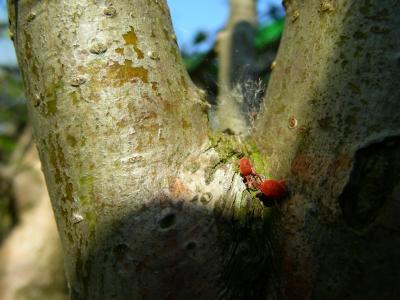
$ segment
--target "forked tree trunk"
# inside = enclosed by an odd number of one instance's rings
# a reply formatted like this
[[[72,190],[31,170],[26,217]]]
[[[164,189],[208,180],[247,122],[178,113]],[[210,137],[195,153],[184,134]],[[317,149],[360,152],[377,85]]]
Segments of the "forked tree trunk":
[[[399,291],[396,283],[399,260],[396,250],[399,243],[398,198],[399,150],[399,93],[397,89],[399,11],[393,1],[355,1],[287,1],[289,18],[267,97],[254,136],[243,141],[212,133],[208,130],[201,97],[183,69],[175,42],[165,1],[73,1],[26,1],[19,4],[17,44],[19,61],[23,72],[31,117],[64,250],[68,278],[73,299],[197,299],[261,299],[265,298],[298,299],[374,298],[377,294],[389,300]],[[286,178],[291,192],[289,199],[271,209],[264,207],[253,194],[248,193],[237,171],[237,158],[242,155],[250,156],[259,173],[266,174],[265,157],[272,175]]]

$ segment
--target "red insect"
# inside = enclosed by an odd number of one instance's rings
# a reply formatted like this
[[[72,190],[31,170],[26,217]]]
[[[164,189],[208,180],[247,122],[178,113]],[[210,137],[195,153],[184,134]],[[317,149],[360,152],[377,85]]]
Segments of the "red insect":
[[[242,157],[239,162],[239,168],[241,175],[243,178],[243,182],[246,184],[247,188],[253,189],[257,189],[257,187],[261,181],[261,177],[257,174],[250,161],[250,160],[245,157]]]
[[[256,175],[256,173],[251,164],[250,160],[244,157],[242,157],[239,162],[239,169],[242,176],[245,177],[251,175]]]
[[[244,182],[249,189],[258,190],[262,192],[257,195],[263,203],[267,206],[271,204],[271,200],[279,200],[285,197],[288,192],[286,187],[285,180],[265,180],[256,172],[251,163],[250,160],[245,157],[242,157],[239,162],[239,169]]]
[[[259,184],[258,189],[262,192],[265,197],[276,200],[279,200],[283,198],[287,195],[287,189],[285,184],[285,180],[264,180]]]

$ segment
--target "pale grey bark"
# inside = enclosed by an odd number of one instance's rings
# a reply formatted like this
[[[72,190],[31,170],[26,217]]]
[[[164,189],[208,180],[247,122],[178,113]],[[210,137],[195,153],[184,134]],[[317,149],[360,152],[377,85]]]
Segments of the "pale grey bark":
[[[219,63],[218,84],[218,102],[216,118],[216,129],[223,131],[230,131],[236,134],[248,134],[252,115],[256,113],[258,109],[258,100],[255,94],[255,53],[254,44],[255,28],[257,23],[256,0],[230,0],[230,15],[227,23],[224,29],[218,34],[217,45],[217,50]]]
[[[399,297],[400,258],[398,251],[400,244],[400,163],[400,94],[399,89],[400,7],[397,1],[286,1],[287,19],[285,30],[264,104],[264,112],[257,123],[256,139],[268,160],[273,176],[287,179],[292,195],[280,208],[275,226],[276,250],[281,259],[276,261],[277,277],[281,287],[272,294],[281,299],[394,299]]]
[[[191,82],[181,62],[165,1],[75,1],[38,1],[22,2],[19,6],[18,34],[14,34],[19,63],[23,74],[31,119],[64,251],[66,271],[72,299],[157,299],[170,298],[187,299],[201,297],[205,299],[263,297],[267,268],[265,239],[262,235],[267,209],[248,195],[237,171],[236,162],[243,146],[235,139],[224,139],[208,131],[205,106],[200,92]]]

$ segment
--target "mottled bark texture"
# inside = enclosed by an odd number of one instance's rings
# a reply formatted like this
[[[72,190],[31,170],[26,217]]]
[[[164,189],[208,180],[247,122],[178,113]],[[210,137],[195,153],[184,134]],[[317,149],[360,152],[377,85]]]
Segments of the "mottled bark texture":
[[[400,76],[400,4],[396,0],[336,1],[294,1],[285,1],[287,18],[285,30],[264,104],[264,112],[259,119],[256,130],[257,140],[270,164],[272,176],[287,178],[292,195],[279,209],[279,217],[274,225],[275,248],[280,257],[275,264],[279,289],[273,288],[271,294],[280,299],[397,299],[400,295],[400,254],[398,250],[400,245],[400,91],[398,87]]]
[[[28,130],[22,138],[5,173],[11,177],[12,189],[18,221],[1,245],[0,250],[0,300],[26,300],[45,299],[64,300],[68,299],[68,290],[64,270],[61,246],[43,175],[41,171],[39,158],[35,146],[31,141],[31,135]]]
[[[182,63],[165,0],[144,0],[94,1],[90,0],[48,1],[20,0],[17,11],[14,1],[8,1],[19,64],[22,70],[30,115],[64,252],[66,271],[72,299],[264,299],[268,276],[267,210],[247,192],[237,171],[237,157],[246,152],[255,153],[255,148],[247,147],[236,140],[210,134],[207,126],[206,107],[198,90],[190,81]]]
[[[236,134],[248,134],[251,121],[258,109],[260,97],[257,97],[256,86],[256,73],[254,40],[257,21],[256,0],[230,0],[230,14],[229,19],[224,29],[219,32],[217,42],[217,50],[219,63],[218,84],[219,89],[218,94],[216,121],[216,126],[217,130],[232,132]]]

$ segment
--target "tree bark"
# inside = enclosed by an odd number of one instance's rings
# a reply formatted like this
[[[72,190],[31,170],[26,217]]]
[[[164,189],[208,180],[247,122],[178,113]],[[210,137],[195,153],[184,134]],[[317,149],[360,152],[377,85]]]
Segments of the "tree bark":
[[[233,299],[264,298],[268,269],[266,237],[261,234],[266,230],[268,209],[253,199],[245,189],[236,167],[237,158],[245,152],[258,152],[252,148],[248,149],[234,138],[226,138],[208,131],[202,93],[191,83],[181,61],[165,1],[75,1],[23,1],[19,6],[15,37],[18,59],[22,71],[31,119],[64,251],[66,271],[72,299],[165,299],[216,298]]]
[[[397,1],[285,1],[287,12],[286,26],[264,105],[264,111],[259,120],[256,131],[258,145],[267,158],[273,176],[287,179],[291,192],[291,197],[280,206],[274,226],[274,249],[281,259],[275,261],[276,276],[279,288],[272,287],[269,294],[281,299],[394,299],[399,298],[400,258],[398,251],[400,244],[400,137],[399,67],[400,7]]]

